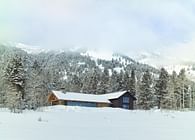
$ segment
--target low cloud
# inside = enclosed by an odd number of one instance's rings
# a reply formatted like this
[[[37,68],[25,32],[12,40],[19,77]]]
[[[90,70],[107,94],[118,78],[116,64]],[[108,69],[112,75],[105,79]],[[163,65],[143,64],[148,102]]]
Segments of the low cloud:
[[[28,0],[28,2],[24,0],[8,0],[4,2],[0,2],[0,14],[0,29],[4,32],[0,34],[1,40],[27,44],[38,46],[49,49],[62,49],[80,47],[96,50],[101,50],[105,49],[109,51],[124,53],[128,55],[133,52],[148,51],[158,51],[171,50],[177,48],[180,50],[180,44],[191,44],[189,40],[192,40],[193,36],[195,36],[195,14],[194,10],[195,5],[194,1],[166,0],[162,1],[158,0],[139,1],[135,0],[124,0],[120,1],[116,0],[57,0]]]
[[[195,40],[191,40],[191,41],[186,42],[179,44],[178,44],[172,48],[168,49],[167,54],[167,56],[171,57],[177,62],[194,62],[195,64]]]

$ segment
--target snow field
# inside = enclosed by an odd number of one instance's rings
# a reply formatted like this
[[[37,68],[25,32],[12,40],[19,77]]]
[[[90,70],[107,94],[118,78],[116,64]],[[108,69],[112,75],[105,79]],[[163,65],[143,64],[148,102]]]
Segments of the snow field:
[[[38,111],[25,111],[21,114],[17,114],[11,113],[5,109],[0,109],[0,139],[5,140],[56,140],[60,139],[67,140],[105,140],[109,139],[120,140],[157,140],[194,140],[195,138],[194,127],[195,129],[195,112],[173,112],[155,110],[151,111],[131,111],[122,109],[104,108],[97,108],[75,107],[55,106],[44,108]]]

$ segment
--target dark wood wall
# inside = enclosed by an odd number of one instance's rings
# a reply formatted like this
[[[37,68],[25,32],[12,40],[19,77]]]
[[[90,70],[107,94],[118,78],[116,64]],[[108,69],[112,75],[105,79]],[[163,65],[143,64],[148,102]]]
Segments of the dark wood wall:
[[[134,101],[137,99],[128,92],[126,92],[126,93],[119,97],[120,98],[112,99],[110,100],[112,104],[111,106],[113,107],[122,108],[133,110],[134,108]],[[129,99],[128,103],[123,101],[123,97],[127,97]]]

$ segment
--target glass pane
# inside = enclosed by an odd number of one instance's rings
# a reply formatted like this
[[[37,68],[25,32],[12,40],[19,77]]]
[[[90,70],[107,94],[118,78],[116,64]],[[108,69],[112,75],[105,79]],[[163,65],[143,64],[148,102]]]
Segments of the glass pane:
[[[123,103],[129,103],[129,97],[123,97]]]

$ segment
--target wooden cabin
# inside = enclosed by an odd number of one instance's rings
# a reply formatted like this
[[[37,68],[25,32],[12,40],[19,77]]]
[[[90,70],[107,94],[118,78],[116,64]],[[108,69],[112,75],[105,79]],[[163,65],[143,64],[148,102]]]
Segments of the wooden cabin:
[[[89,94],[81,93],[68,92],[64,93],[60,91],[51,91],[48,97],[48,102],[52,105],[61,105],[76,106],[95,107],[112,107],[130,109],[134,109],[134,102],[136,99],[131,93],[126,91],[111,93],[100,95]]]

